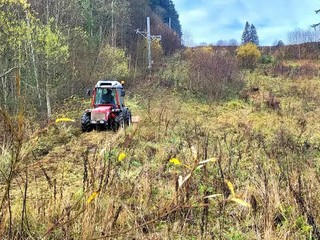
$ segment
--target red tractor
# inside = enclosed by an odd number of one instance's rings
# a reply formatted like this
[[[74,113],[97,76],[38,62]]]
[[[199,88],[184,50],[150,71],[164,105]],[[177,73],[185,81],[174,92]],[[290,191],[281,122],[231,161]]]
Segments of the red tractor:
[[[131,118],[131,113],[129,109],[124,105],[124,100],[125,92],[121,83],[117,81],[101,80],[96,85],[93,91],[93,95],[92,102],[93,109],[86,110],[81,119],[82,131],[84,132],[88,132],[94,129],[99,130],[112,130],[116,131],[120,127],[125,128],[125,126],[130,126],[132,121]],[[88,92],[90,96],[90,89]]]

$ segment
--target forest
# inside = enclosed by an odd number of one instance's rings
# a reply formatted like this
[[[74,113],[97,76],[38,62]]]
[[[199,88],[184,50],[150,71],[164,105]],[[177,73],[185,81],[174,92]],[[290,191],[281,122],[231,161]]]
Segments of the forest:
[[[14,80],[19,72],[19,91],[26,96],[26,107],[33,113],[37,113],[41,119],[49,119],[52,113],[52,108],[62,100],[70,96],[79,94],[100,78],[111,78],[124,79],[144,69],[146,64],[146,41],[136,33],[137,28],[145,32],[147,16],[151,17],[152,29],[152,34],[162,35],[163,43],[160,50],[165,54],[169,54],[180,47],[181,31],[178,15],[171,0],[161,1],[133,0],[120,0],[116,1],[100,0],[29,1],[25,0],[10,1],[2,0],[1,5],[0,74],[1,79],[0,106],[15,113],[18,99],[14,96],[17,88]],[[167,24],[170,17],[172,24],[172,28]]]

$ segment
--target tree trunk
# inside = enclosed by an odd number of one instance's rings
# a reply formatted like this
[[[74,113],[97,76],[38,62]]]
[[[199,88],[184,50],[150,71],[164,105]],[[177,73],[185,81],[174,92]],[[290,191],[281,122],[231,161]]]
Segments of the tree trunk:
[[[31,53],[31,57],[32,61],[33,69],[36,85],[37,92],[40,109],[42,107],[41,92],[40,88],[38,75],[36,61],[36,57],[34,52],[34,48],[32,40],[30,40],[29,45],[30,43]]]
[[[1,77],[1,81],[3,92],[3,100],[4,108],[7,108],[7,87],[6,80],[6,76],[2,76],[4,77]]]
[[[49,70],[49,55],[47,52],[46,57],[46,87],[45,85],[46,98],[47,116],[47,118],[48,122],[50,118],[52,113],[51,109],[50,92],[50,86],[49,81],[50,77]],[[46,16],[47,26],[49,23],[49,0],[47,0],[46,11]]]
[[[47,119],[49,120],[51,116],[52,112],[51,108],[50,93],[49,77],[47,77],[46,86],[46,97],[47,113]]]

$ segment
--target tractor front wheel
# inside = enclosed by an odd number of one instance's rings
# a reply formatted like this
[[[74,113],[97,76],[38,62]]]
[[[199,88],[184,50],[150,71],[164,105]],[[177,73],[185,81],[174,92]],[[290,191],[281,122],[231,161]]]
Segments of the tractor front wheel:
[[[93,130],[93,127],[90,122],[90,113],[85,113],[82,115],[81,122],[82,132],[89,132]]]
[[[122,115],[120,115],[115,118],[113,126],[113,130],[116,131],[120,128],[125,129],[125,121]]]
[[[112,129],[115,133],[119,128],[119,124],[118,117],[116,117],[116,118],[111,120],[110,123],[110,129]]]

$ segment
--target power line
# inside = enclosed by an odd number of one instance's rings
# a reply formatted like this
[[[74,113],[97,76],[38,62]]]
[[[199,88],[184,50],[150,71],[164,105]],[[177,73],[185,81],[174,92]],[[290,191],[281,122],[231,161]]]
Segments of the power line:
[[[146,39],[147,39],[148,47],[148,69],[150,69],[151,71],[152,65],[152,51],[151,46],[152,40],[161,40],[161,35],[151,35],[150,18],[151,17],[147,17],[147,31],[141,31],[138,29],[137,28],[136,33],[141,35],[142,36]]]

